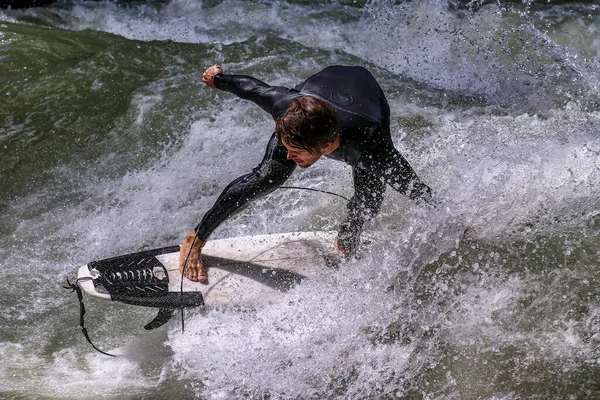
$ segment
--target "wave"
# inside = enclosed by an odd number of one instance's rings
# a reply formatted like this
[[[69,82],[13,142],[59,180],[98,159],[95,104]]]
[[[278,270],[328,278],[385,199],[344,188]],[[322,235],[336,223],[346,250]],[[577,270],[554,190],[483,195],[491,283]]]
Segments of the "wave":
[[[597,374],[599,316],[597,266],[600,166],[597,35],[592,26],[597,17],[592,5],[492,2],[478,2],[476,9],[437,2],[329,2],[318,6],[302,1],[239,2],[234,0],[194,2],[179,0],[129,4],[106,2],[67,1],[42,9],[0,11],[0,68],[4,129],[0,134],[1,179],[0,184],[0,263],[4,277],[0,285],[5,312],[1,315],[0,352],[8,362],[0,371],[0,396],[62,398],[65,384],[80,396],[166,398],[180,392],[184,397],[361,398],[461,398],[590,397]],[[363,256],[294,289],[282,300],[254,310],[225,309],[189,314],[184,334],[175,325],[148,335],[137,330],[150,316],[147,310],[89,303],[87,324],[104,347],[122,354],[117,361],[94,355],[78,335],[76,302],[59,288],[62,278],[87,261],[180,242],[229,181],[255,167],[274,126],[259,108],[221,92],[208,90],[200,81],[203,69],[221,61],[226,72],[249,74],[275,85],[292,86],[329,64],[359,64],[370,68],[381,83],[391,106],[393,141],[422,178],[435,190],[441,204],[433,210],[420,208],[390,189],[379,215],[367,229]],[[214,237],[335,228],[345,215],[344,203],[313,193],[276,191],[221,226]],[[292,176],[290,183],[352,195],[351,172],[343,164],[325,160]]]

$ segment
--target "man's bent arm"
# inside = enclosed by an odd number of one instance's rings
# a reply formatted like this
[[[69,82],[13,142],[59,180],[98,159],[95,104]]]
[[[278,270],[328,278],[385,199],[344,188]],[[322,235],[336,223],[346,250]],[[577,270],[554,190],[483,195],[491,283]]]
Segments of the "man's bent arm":
[[[376,156],[364,156],[362,160],[373,160],[362,168],[354,167],[353,173],[355,192],[348,205],[348,216],[339,228],[339,240],[345,249],[351,254],[359,243],[365,220],[370,220],[378,214],[382,203],[386,183],[399,192],[407,196],[411,199],[428,203],[433,202],[431,189],[421,181],[409,164],[395,148],[392,146],[376,153]]]
[[[389,154],[388,152],[389,157],[385,161],[382,166],[382,171],[384,171],[384,177],[386,181],[392,188],[418,202],[424,202],[430,204],[433,202],[433,195],[431,189],[419,178],[406,159],[394,148]]]
[[[340,227],[338,237],[340,243],[348,254],[354,253],[359,243],[365,220],[370,220],[378,214],[383,200],[383,195],[385,191],[385,182],[378,176],[371,172],[355,167],[353,170],[353,176],[355,192],[348,205],[348,215]]]

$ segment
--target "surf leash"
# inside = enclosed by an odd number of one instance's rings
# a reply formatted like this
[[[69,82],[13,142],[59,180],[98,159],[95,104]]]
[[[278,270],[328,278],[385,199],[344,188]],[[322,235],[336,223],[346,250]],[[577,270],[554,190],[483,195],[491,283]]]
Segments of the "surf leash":
[[[322,193],[341,198],[349,202],[350,200],[346,197],[342,195],[332,192],[319,189],[291,186],[281,186],[277,189],[303,190]],[[181,271],[180,294],[181,300],[183,295],[183,284],[185,276],[186,269],[190,258],[191,252],[196,241],[198,239],[197,234],[195,234],[185,259],[183,267]],[[184,312],[183,301],[181,301],[181,322],[182,332],[186,331],[185,330],[184,319]]]
[[[304,190],[309,191],[318,192],[338,197],[343,199],[347,201],[351,201],[348,198],[342,195],[332,192],[318,189],[302,187],[290,186],[281,186],[277,189],[285,189]]]
[[[75,283],[71,283],[67,278],[67,286],[62,286],[66,289],[72,289],[75,293],[76,291],[80,307],[80,327],[83,334],[86,339],[93,348],[97,351],[105,355],[112,357],[117,357],[114,355],[101,350],[93,344],[85,327],[84,324],[85,307],[83,301],[83,297],[81,289],[78,285],[79,281],[83,279],[92,279],[90,278],[78,278]]]

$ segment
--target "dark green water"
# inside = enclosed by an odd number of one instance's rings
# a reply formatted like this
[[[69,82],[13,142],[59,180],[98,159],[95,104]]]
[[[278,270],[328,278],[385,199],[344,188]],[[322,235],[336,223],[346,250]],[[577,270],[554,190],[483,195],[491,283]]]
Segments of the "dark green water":
[[[45,9],[0,10],[0,300],[0,399],[330,398],[367,399],[600,399],[600,103],[599,88],[600,14],[594,2],[479,3],[475,8],[434,1],[391,2],[213,1],[96,2],[60,1]],[[181,242],[227,184],[259,163],[273,123],[258,107],[202,85],[201,72],[218,61],[227,72],[252,75],[272,84],[292,86],[329,64],[357,64],[369,67],[384,88],[392,109],[392,128],[396,145],[443,201],[438,210],[424,210],[389,190],[382,211],[366,232],[371,242],[362,257],[293,290],[281,301],[250,312],[232,309],[188,314],[185,333],[176,322],[151,333],[141,327],[154,317],[152,310],[87,301],[87,326],[98,346],[121,355],[113,360],[93,351],[79,332],[76,296],[60,286],[88,261]],[[315,194],[279,190],[221,226],[214,237],[336,228],[346,212],[342,202]],[[295,172],[289,183],[351,195],[351,173],[346,166],[325,159],[309,169]]]

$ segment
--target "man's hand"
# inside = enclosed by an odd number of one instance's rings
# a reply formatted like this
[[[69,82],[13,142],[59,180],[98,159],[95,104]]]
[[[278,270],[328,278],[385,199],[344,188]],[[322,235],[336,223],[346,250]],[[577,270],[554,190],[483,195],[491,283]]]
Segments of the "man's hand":
[[[350,251],[346,249],[346,248],[342,243],[339,238],[336,238],[335,243],[335,247],[337,248],[338,252],[346,258],[349,258],[351,255]]]
[[[180,247],[179,270],[183,272],[186,278],[195,281],[206,284],[208,283],[206,272],[201,261],[201,250],[206,242],[201,240],[196,237],[196,233],[192,230],[187,236],[184,243]]]
[[[216,75],[223,72],[222,68],[219,64],[215,64],[207,69],[204,73],[203,76],[202,81],[212,88],[215,89],[214,80],[215,75]]]

